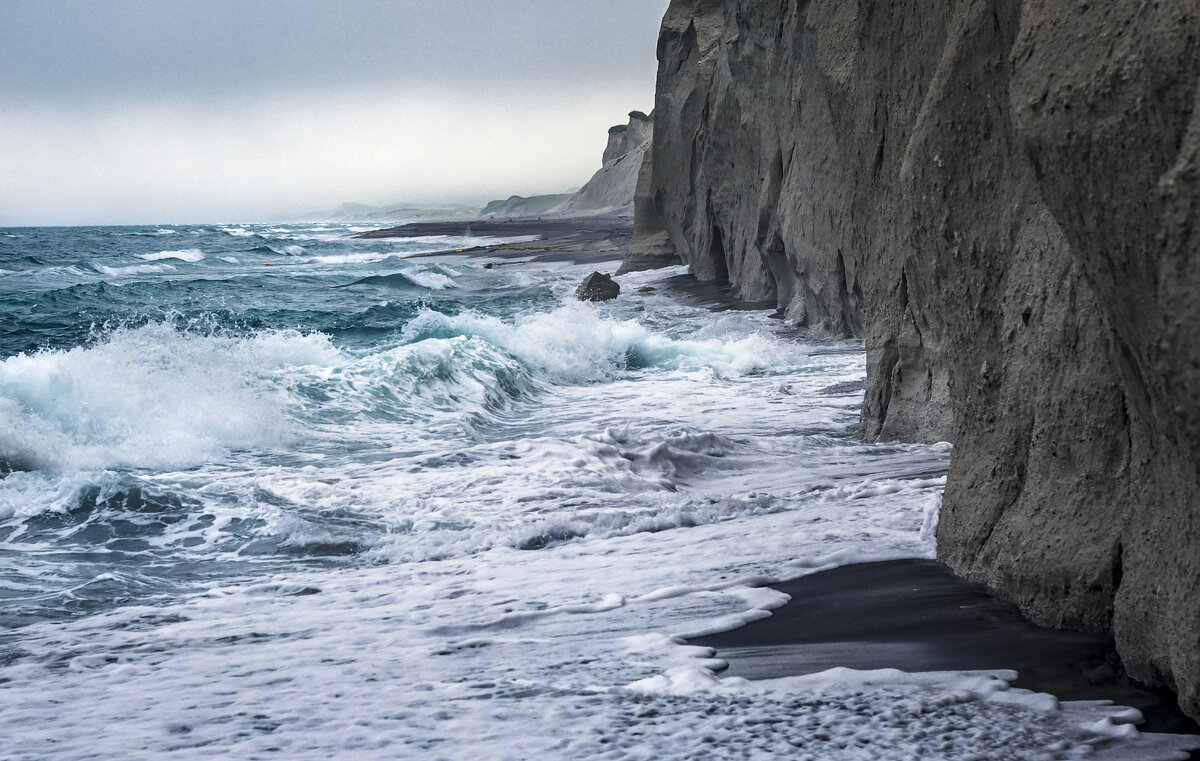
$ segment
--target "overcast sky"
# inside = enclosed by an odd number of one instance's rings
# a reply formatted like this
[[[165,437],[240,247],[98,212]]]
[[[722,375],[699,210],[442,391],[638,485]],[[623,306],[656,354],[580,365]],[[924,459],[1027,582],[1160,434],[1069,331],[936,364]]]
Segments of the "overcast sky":
[[[656,33],[668,0],[0,0],[0,225],[253,221],[333,208],[342,202],[459,201],[472,203],[509,195],[557,192],[580,185],[598,168],[608,126],[625,121],[628,110],[653,108]]]

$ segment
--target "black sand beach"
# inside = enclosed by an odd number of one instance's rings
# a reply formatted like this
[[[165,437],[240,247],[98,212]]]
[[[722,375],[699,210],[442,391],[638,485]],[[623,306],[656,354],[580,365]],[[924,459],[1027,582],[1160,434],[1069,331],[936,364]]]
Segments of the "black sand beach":
[[[836,667],[863,669],[894,668],[911,672],[930,671],[1012,669],[1020,674],[1013,686],[1056,695],[1061,700],[1105,700],[1139,709],[1146,718],[1142,731],[1197,733],[1200,728],[1182,713],[1170,691],[1142,686],[1125,675],[1111,637],[1038,627],[1024,619],[1016,607],[995,598],[982,586],[961,580],[939,562],[915,559],[848,565],[772,586],[793,598],[767,618],[735,630],[691,640],[691,644],[713,647],[730,665],[725,674],[754,679],[810,674]]]

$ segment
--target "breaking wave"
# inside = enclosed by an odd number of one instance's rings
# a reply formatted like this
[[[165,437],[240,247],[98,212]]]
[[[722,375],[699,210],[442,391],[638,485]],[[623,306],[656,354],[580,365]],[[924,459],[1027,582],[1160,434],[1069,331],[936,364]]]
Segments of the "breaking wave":
[[[75,470],[122,467],[141,468],[181,468],[217,459],[236,449],[277,447],[286,442],[292,429],[284,412],[287,400],[271,376],[289,366],[331,362],[338,354],[324,336],[275,331],[242,338],[187,333],[166,322],[117,330],[95,345],[9,357],[0,363],[0,457],[22,469]]]
[[[169,321],[118,329],[91,345],[12,356],[0,362],[0,458],[22,470],[82,470],[100,468],[182,468],[222,459],[234,450],[278,448],[300,433],[301,424],[359,417],[370,419],[409,419],[438,411],[477,412],[496,409],[547,384],[598,382],[633,367],[707,365],[735,372],[752,372],[768,363],[773,343],[755,336],[729,342],[676,340],[653,332],[635,322],[607,319],[590,307],[577,304],[507,322],[470,312],[449,316],[425,308],[403,330],[401,345],[357,357],[339,350],[323,334],[270,330],[241,336],[181,329]],[[395,277],[446,277],[434,272]]]
[[[188,249],[184,250],[169,250],[153,253],[141,254],[137,255],[137,258],[148,261],[157,261],[169,259],[174,259],[186,262],[193,263],[201,261],[205,258],[205,254],[198,249]]]
[[[608,379],[625,370],[655,367],[707,367],[735,373],[750,373],[767,368],[781,349],[775,340],[759,335],[752,335],[729,341],[676,339],[655,332],[634,320],[616,320],[603,317],[595,308],[583,303],[569,303],[555,310],[527,315],[509,323],[494,317],[469,311],[452,316],[426,309],[404,328],[404,335],[409,342],[438,338],[476,337],[504,350],[547,379],[562,383],[592,382]]]

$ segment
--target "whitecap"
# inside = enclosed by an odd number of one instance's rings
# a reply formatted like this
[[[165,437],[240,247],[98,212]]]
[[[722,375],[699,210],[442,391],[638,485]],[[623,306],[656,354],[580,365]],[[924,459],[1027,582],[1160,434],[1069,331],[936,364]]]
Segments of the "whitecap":
[[[143,265],[137,265],[121,267],[112,267],[100,264],[96,264],[94,269],[101,274],[118,277],[149,274],[160,274],[174,271],[175,267],[169,264]]]
[[[451,287],[456,284],[453,278],[442,273],[425,271],[418,271],[405,273],[406,277],[416,285],[434,290],[439,290]]]
[[[234,449],[282,446],[297,431],[286,414],[290,398],[276,377],[281,370],[298,365],[336,362],[340,354],[324,336],[284,332],[267,332],[244,338],[191,334],[162,323],[117,331],[96,345],[10,357],[0,362],[0,457],[25,469],[74,470],[121,467],[156,468],[184,467],[221,459]]]
[[[338,254],[325,255],[312,257],[311,262],[317,264],[347,264],[374,263],[398,256],[394,254],[375,252],[364,252],[362,253]]]
[[[763,335],[751,335],[732,340],[697,340],[675,339],[653,331],[635,320],[616,320],[603,316],[595,307],[574,301],[552,311],[523,316],[511,324],[494,317],[468,311],[452,316],[425,309],[405,328],[403,333],[411,342],[428,337],[477,336],[515,356],[548,379],[569,383],[599,381],[631,368],[658,367],[706,367],[736,374],[743,374],[767,368],[784,350],[777,340]]]
[[[158,261],[168,259],[175,259],[191,263],[199,262],[205,258],[205,254],[198,249],[186,249],[184,250],[167,250],[154,253],[142,254],[137,255],[137,258],[148,261]]]

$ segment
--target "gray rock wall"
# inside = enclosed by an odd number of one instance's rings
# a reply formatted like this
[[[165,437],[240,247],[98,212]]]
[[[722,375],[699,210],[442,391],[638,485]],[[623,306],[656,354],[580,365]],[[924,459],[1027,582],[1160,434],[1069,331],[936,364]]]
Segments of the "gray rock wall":
[[[701,279],[730,282],[748,299],[773,298],[789,317],[821,335],[863,335],[868,352],[868,389],[862,424],[867,437],[956,442],[939,530],[939,554],[958,572],[987,583],[1042,623],[1112,632],[1133,676],[1175,688],[1185,709],[1200,718],[1200,112],[1200,14],[1190,0],[1071,2],[1067,0],[780,0],[673,0],[662,24],[652,157],[638,191],[634,249],[678,253]]]

